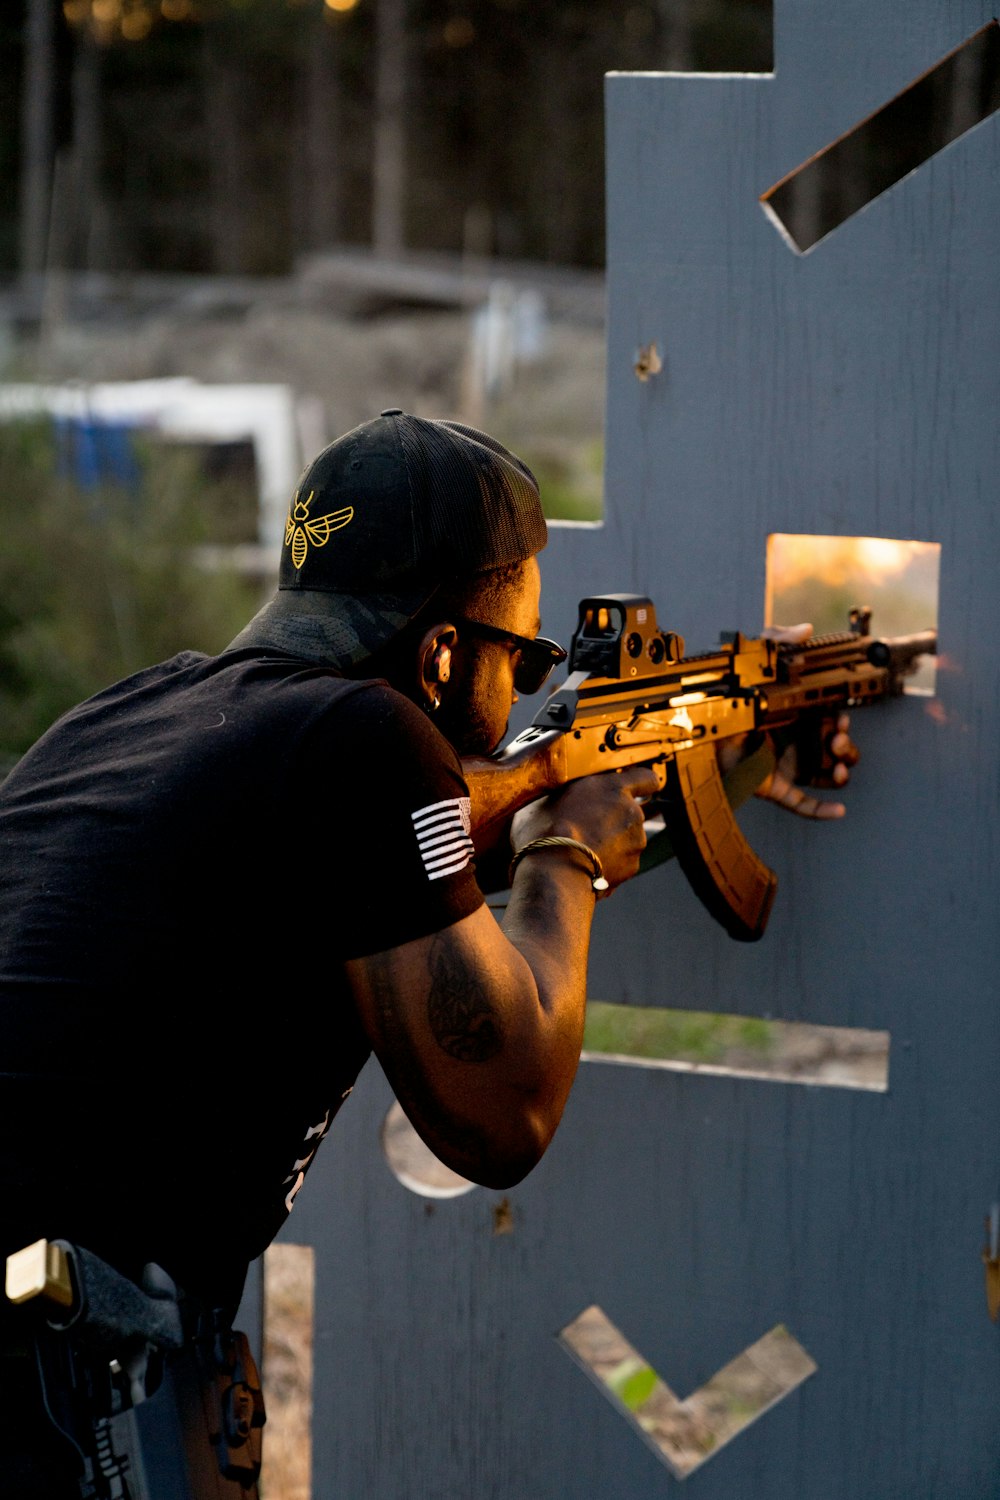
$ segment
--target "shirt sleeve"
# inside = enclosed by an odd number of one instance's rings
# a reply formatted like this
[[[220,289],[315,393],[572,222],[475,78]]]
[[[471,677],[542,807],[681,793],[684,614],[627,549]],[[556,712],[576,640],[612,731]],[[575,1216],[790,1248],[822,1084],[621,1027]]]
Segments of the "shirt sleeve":
[[[342,958],[380,952],[443,929],[472,913],[484,902],[475,877],[469,795],[456,752],[419,708],[385,684],[374,682],[342,698],[313,723],[300,745],[295,776],[302,786],[323,791],[310,797],[308,842],[311,867],[324,872],[329,914],[337,930]]]

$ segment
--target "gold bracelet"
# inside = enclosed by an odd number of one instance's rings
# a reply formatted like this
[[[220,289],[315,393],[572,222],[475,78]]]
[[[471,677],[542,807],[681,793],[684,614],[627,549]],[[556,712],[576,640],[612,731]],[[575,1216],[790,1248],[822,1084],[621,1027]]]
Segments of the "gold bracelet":
[[[511,886],[519,862],[528,854],[548,848],[566,847],[580,851],[590,860],[592,867],[591,886],[596,893],[603,893],[609,890],[609,883],[604,876],[601,860],[595,851],[585,844],[573,838],[561,836],[549,836],[536,839],[523,846],[514,856],[509,867],[508,879]]]

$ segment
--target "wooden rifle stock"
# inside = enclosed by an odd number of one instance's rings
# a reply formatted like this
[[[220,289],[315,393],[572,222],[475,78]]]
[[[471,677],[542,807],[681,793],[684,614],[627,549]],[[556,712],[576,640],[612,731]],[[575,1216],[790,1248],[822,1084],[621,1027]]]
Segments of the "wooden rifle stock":
[[[479,856],[490,853],[507,834],[511,821],[516,811],[571,780],[566,767],[566,737],[560,730],[546,730],[531,744],[517,746],[516,740],[507,751],[491,757],[463,757],[462,768],[469,790],[472,807],[472,836]]]

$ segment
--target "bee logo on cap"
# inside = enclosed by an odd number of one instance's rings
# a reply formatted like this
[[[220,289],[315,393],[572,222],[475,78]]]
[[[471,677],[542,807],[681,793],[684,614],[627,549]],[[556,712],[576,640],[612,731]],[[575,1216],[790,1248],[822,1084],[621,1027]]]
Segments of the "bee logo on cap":
[[[333,532],[345,526],[354,518],[354,508],[349,506],[315,519],[309,518],[309,509],[316,491],[311,491],[306,501],[299,501],[299,491],[296,491],[286,524],[285,545],[291,547],[292,562],[296,570],[301,569],[306,559],[310,542],[317,547],[324,546]]]

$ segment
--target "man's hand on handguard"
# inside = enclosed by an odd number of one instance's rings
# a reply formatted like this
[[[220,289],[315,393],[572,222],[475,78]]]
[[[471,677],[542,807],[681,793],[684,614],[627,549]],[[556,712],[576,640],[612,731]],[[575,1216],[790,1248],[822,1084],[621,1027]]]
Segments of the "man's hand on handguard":
[[[795,782],[800,769],[797,746],[792,742],[779,752],[774,770],[757,789],[755,795],[799,816],[819,820],[840,819],[847,810],[843,803],[816,797]],[[850,716],[843,712],[834,720],[825,720],[821,733],[826,743],[819,750],[826,750],[833,763],[828,772],[811,784],[820,786],[844,787],[848,782],[851,768],[859,760],[859,752],[849,735]],[[764,638],[787,644],[801,644],[814,634],[811,622],[788,627],[768,626],[761,632]]]

